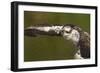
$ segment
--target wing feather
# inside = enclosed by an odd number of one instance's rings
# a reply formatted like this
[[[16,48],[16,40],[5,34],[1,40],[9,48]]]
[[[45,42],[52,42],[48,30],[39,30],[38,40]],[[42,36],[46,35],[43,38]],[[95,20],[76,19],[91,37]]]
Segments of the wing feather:
[[[42,35],[55,36],[60,36],[60,32],[62,29],[61,30],[62,26],[33,26],[25,28],[24,33],[25,36],[31,36],[36,37],[34,36]]]

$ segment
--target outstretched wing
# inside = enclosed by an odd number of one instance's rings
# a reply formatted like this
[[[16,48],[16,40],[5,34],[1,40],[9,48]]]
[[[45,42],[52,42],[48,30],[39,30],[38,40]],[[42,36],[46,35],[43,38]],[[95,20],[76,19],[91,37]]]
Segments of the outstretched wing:
[[[24,35],[27,36],[33,36],[33,37],[41,35],[55,36],[61,36],[60,32],[61,32],[63,26],[30,26],[32,27],[28,27],[24,29]]]

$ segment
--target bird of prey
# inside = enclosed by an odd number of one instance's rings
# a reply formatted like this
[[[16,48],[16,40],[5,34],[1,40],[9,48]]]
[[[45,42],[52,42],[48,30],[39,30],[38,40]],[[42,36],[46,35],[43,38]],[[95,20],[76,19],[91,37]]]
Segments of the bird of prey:
[[[41,35],[56,36],[61,36],[65,38],[67,40],[71,40],[73,43],[78,49],[79,50],[75,53],[74,58],[77,59],[86,59],[90,58],[90,35],[86,32],[84,31],[79,27],[75,25],[71,24],[67,24],[65,25],[59,25],[47,26],[49,25],[41,26],[43,25],[39,26],[31,26],[24,29],[24,35],[26,36],[30,36],[35,37]]]

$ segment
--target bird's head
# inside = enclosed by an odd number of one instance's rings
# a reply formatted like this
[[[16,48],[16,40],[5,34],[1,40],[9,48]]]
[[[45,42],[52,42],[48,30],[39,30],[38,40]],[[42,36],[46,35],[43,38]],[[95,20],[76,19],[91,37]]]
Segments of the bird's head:
[[[64,25],[62,29],[61,34],[64,38],[68,40],[72,40],[74,42],[78,42],[80,37],[80,33],[79,32],[76,28],[76,26],[71,24],[66,24],[68,25]]]

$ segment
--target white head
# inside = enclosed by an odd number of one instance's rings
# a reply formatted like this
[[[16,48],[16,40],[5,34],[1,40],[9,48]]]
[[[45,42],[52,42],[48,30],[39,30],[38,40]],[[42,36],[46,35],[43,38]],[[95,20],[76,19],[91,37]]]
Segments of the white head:
[[[64,26],[61,33],[64,38],[68,40],[71,40],[76,43],[77,42],[78,42],[80,37],[80,33],[78,32],[79,31],[70,26]]]

